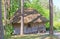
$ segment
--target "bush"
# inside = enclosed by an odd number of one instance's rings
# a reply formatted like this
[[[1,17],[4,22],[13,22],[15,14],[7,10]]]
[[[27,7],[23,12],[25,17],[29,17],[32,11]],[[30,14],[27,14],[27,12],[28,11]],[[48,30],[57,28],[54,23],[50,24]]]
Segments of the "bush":
[[[9,37],[13,34],[11,34],[13,31],[13,26],[9,24],[8,24],[4,27],[5,29],[5,37],[7,37],[7,36]]]
[[[60,29],[58,25],[57,27],[58,24],[56,24],[58,23],[54,24],[53,29],[56,30]],[[45,24],[46,28],[46,30],[49,30],[50,29],[50,25],[49,22]]]
[[[54,21],[54,27],[57,29],[55,30],[60,30],[60,22]]]
[[[46,28],[46,30],[49,30],[49,22],[45,24]]]

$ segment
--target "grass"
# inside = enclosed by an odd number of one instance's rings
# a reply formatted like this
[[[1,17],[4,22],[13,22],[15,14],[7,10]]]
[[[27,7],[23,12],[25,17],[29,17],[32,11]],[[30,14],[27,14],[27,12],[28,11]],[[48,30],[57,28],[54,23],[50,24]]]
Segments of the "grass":
[[[57,36],[53,36],[51,37],[48,35],[43,35],[35,34],[31,34],[29,35],[19,36],[21,35],[12,36],[9,38],[6,39],[58,39],[58,37]]]

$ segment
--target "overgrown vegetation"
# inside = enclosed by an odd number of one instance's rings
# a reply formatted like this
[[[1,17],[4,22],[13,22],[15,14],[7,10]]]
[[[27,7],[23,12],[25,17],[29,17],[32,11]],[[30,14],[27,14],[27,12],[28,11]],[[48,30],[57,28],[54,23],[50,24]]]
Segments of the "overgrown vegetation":
[[[50,19],[49,16],[49,8],[48,5],[49,7],[48,3],[49,4],[47,0],[45,1],[43,0],[44,1],[38,0],[31,0],[33,1],[27,0],[29,1],[25,0],[24,7],[25,8],[32,8],[36,10],[41,14],[47,18],[49,20]],[[19,1],[21,0],[11,0],[10,7],[10,11],[7,12],[9,13],[11,13],[7,16],[11,18],[14,14],[20,7],[21,2]],[[55,9],[55,6],[54,8],[54,29],[57,30],[55,29],[60,30],[59,28],[60,28],[59,22],[60,24],[60,22],[55,21],[59,18],[59,15],[60,11],[58,11],[59,9]],[[46,27],[48,31],[49,29],[49,23],[46,23]],[[45,2],[47,3],[45,4],[44,5]],[[43,1],[44,3],[42,3]],[[46,5],[46,6],[45,7],[45,5]],[[56,10],[57,10],[57,11],[56,11]]]
[[[38,11],[38,12],[44,16],[49,20],[49,10],[42,6],[42,5],[39,3],[40,1],[39,0],[35,0],[31,2],[31,1],[27,1],[27,0],[25,0],[25,3],[24,3],[24,8],[32,8]],[[20,4],[18,3],[19,0],[18,1],[14,1],[15,0],[11,1],[11,7],[10,7],[11,9],[10,9],[10,17],[12,17],[14,14],[18,9],[20,6],[19,6]],[[46,25],[47,28],[47,30],[49,27],[48,26],[49,26],[49,24]],[[48,7],[48,6],[47,6]],[[48,25],[48,26],[47,26]]]
[[[4,35],[6,39],[7,39],[12,35],[13,31],[13,26],[10,24],[8,24],[4,27],[5,31],[5,35]]]
[[[25,3],[24,3],[24,8],[32,8],[38,11],[38,12],[44,16],[49,20],[49,7],[48,7],[49,5],[48,5],[48,2],[46,2],[46,0],[45,0],[46,4],[41,4],[40,2],[44,2],[40,0],[33,0],[33,1],[25,0]],[[20,0],[11,0],[11,3],[10,3],[10,10],[8,11],[8,13],[9,14],[8,17],[10,17],[11,18],[17,10],[20,8],[20,5],[21,3],[20,3]],[[57,11],[54,11],[54,18],[53,19],[54,19],[54,30],[57,30],[57,31],[60,30],[60,22],[58,22],[58,19],[60,18],[59,15],[60,15],[60,10],[58,11],[58,8]],[[13,32],[13,28],[12,25],[9,24],[9,25],[7,25],[5,26],[5,31],[7,32],[5,34],[6,34],[6,38],[7,36],[11,35],[12,32]],[[49,27],[50,25],[49,25],[49,22],[45,24],[46,25],[46,29],[49,30]],[[43,6],[47,5],[46,7]],[[46,7],[47,7],[47,8]],[[55,7],[54,8],[55,8]],[[54,9],[55,10],[55,9]],[[17,39],[17,38],[16,39]],[[18,39],[19,39],[19,38]]]

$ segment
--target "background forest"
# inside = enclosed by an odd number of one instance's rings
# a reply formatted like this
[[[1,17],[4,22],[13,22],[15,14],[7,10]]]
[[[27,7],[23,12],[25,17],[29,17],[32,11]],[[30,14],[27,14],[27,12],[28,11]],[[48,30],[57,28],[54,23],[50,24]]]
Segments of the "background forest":
[[[50,19],[49,16],[49,4],[48,0],[25,0],[24,3],[24,8],[28,8],[29,7],[35,9],[41,14],[47,18],[49,20]],[[9,22],[10,18],[11,19],[15,12],[16,11],[21,8],[21,4],[20,0],[10,0],[10,4],[6,6],[10,6],[8,7],[5,6],[4,1],[4,0],[2,2],[3,5],[1,6],[4,7],[6,7],[7,17],[7,20],[5,20]],[[53,6],[54,10],[53,16],[54,15],[53,19],[54,23],[53,22],[54,26],[54,30],[55,30],[59,31],[60,29],[60,15],[59,17],[60,13],[60,9],[58,8],[56,8],[55,4],[54,7]],[[11,34],[9,33],[13,32],[13,28],[11,24],[7,24],[6,28],[5,26],[6,33]],[[3,7],[2,9],[3,14],[2,12],[3,18],[3,24],[5,24],[4,21],[5,21],[4,18],[5,17],[3,13],[5,12],[4,9]],[[50,27],[49,22],[44,25],[46,25],[46,29],[49,30],[49,25]]]

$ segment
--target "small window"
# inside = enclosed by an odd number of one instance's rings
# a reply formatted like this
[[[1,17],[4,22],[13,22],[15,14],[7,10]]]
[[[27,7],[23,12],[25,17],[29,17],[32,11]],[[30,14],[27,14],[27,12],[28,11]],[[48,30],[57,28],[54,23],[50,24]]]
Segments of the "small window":
[[[32,25],[28,23],[28,26],[26,27],[30,28],[31,26]]]

